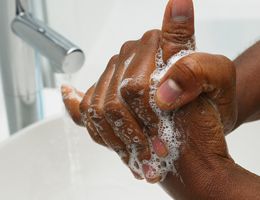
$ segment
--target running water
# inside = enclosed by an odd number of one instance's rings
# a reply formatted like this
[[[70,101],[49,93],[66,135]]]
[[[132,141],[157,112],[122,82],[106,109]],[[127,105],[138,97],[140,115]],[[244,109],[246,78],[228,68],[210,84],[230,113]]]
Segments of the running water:
[[[69,166],[70,189],[70,198],[72,199],[83,200],[82,194],[84,194],[84,181],[82,178],[82,171],[80,158],[80,154],[79,143],[82,138],[79,134],[81,134],[81,131],[79,131],[79,128],[75,126],[66,111],[63,118],[64,122],[64,130],[65,139],[67,143],[67,151]]]

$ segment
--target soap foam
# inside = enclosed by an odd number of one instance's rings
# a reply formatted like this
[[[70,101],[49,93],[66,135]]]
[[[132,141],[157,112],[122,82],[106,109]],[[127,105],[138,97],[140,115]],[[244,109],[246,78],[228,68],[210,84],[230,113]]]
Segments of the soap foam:
[[[164,158],[158,157],[153,149],[151,140],[149,139],[149,144],[151,151],[151,159],[140,162],[137,158],[137,149],[135,145],[130,146],[131,151],[129,163],[129,167],[135,172],[143,178],[150,178],[161,177],[162,182],[166,176],[168,172],[177,173],[175,166],[175,162],[179,157],[179,148],[181,144],[179,131],[175,128],[174,123],[174,118],[175,112],[169,112],[163,111],[156,105],[155,98],[156,92],[160,81],[167,72],[177,61],[186,56],[194,52],[195,51],[189,50],[183,50],[173,56],[168,60],[167,64],[164,63],[162,57],[162,49],[160,48],[157,53],[156,58],[156,67],[155,71],[151,74],[150,96],[150,100],[149,102],[152,109],[159,119],[158,130],[158,136],[161,140],[167,147],[168,151],[168,155]],[[145,164],[150,165],[151,169],[144,177],[143,170],[140,168]],[[149,138],[146,130],[144,130],[144,134]]]

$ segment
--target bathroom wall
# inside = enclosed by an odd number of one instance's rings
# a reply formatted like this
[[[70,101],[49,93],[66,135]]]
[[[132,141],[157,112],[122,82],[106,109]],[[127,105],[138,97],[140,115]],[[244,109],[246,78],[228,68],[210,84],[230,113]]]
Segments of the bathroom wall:
[[[103,0],[47,0],[50,16],[50,25],[66,35],[82,47],[86,53],[86,63],[83,69],[74,76],[74,85],[84,90],[95,82],[104,69],[109,59],[112,55],[117,54],[122,44],[126,41],[140,38],[145,31],[156,28],[160,29],[164,10],[167,0],[111,0],[107,1]],[[260,6],[260,0],[239,1],[235,0],[194,0],[196,15],[196,33],[198,48],[201,51],[224,54],[233,58],[260,37],[260,14],[259,10]]]

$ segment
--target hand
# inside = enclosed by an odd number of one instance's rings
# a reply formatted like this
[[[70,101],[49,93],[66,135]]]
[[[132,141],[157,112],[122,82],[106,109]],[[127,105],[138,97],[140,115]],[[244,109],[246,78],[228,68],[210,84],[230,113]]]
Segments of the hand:
[[[226,195],[227,190],[222,190],[223,180],[228,177],[223,173],[223,168],[228,165],[236,165],[228,153],[224,135],[229,133],[234,127],[237,117],[236,94],[236,73],[234,65],[231,61],[223,56],[200,53],[195,53],[181,59],[172,66],[160,82],[159,88],[157,92],[157,103],[162,110],[171,111],[178,109],[174,117],[174,123],[176,128],[181,134],[182,142],[179,159],[175,163],[177,174],[169,173],[166,178],[161,184],[169,194],[177,199],[216,199]],[[169,43],[163,46],[164,52],[169,52],[164,60],[166,60],[176,52],[170,50],[177,46],[173,40],[168,39]],[[176,0],[169,2],[166,12],[164,21],[169,21],[167,9],[171,11],[172,7],[181,2]],[[174,38],[176,27],[167,29],[167,34]],[[192,2],[188,0],[182,1],[183,5],[187,9],[191,7]],[[184,20],[179,23],[184,27],[188,26],[189,20]],[[187,29],[183,28],[178,33],[185,33]],[[224,194],[217,194],[221,192]]]
[[[175,163],[177,174],[168,173],[166,179],[161,183],[164,188],[169,194],[177,199],[224,199],[225,195],[230,191],[223,189],[224,180],[228,180],[228,176],[225,170],[226,166],[236,166],[229,154],[224,136],[232,130],[236,122],[237,114],[235,92],[235,79],[236,75],[233,63],[223,56],[205,54],[203,53],[195,53],[178,61],[165,75],[157,92],[157,103],[162,110],[173,110],[178,109],[174,117],[174,123],[176,128],[180,133],[182,138],[182,142],[179,159]]]
[[[213,174],[211,169],[215,169],[217,174],[220,163],[224,160],[233,162],[229,157],[223,133],[228,133],[233,127],[236,120],[235,85],[235,70],[232,62],[225,57],[200,53],[194,53],[183,58],[171,66],[167,73],[161,81],[156,97],[156,102],[163,111],[158,109],[151,96],[155,90],[151,89],[151,85],[157,87],[157,80],[150,79],[152,73],[159,69],[159,63],[155,61],[155,57],[160,55],[158,49],[162,48],[163,54],[162,60],[165,64],[169,58],[181,50],[194,49],[194,22],[192,0],[170,0],[166,9],[162,31],[157,30],[149,31],[139,41],[131,41],[124,44],[119,54],[113,57],[96,85],[90,88],[85,95],[69,87],[63,87],[62,90],[65,104],[74,121],[80,125],[86,126],[93,140],[112,149],[120,155],[122,159],[130,168],[137,178],[145,178],[150,182],[157,182],[163,179],[167,172],[171,171],[162,183],[163,187],[174,196],[187,197],[194,195],[201,195],[202,199],[208,194],[208,190],[200,191],[211,185],[209,181]],[[163,127],[171,131],[170,136],[161,128],[163,124],[161,120],[162,115],[167,118],[169,127]],[[172,140],[168,142],[166,136]],[[176,113],[172,111],[178,109]]]
[[[151,159],[151,147],[156,145],[155,150],[159,157],[164,157],[168,154],[167,149],[158,136],[158,126],[159,120],[157,115],[153,111],[150,105],[150,76],[155,69],[155,58],[159,48],[161,35],[160,30],[153,30],[144,34],[140,40],[126,42],[122,47],[119,54],[112,57],[107,66],[106,70],[95,85],[89,89],[82,100],[83,94],[69,87],[63,87],[62,90],[65,104],[74,121],[80,125],[86,126],[93,140],[102,145],[106,146],[119,154],[125,164],[129,166],[135,176],[140,179],[144,178],[143,171],[149,171],[150,167],[142,161]],[[149,182],[157,182],[162,178],[158,176],[146,177]],[[73,96],[72,94],[79,94]]]

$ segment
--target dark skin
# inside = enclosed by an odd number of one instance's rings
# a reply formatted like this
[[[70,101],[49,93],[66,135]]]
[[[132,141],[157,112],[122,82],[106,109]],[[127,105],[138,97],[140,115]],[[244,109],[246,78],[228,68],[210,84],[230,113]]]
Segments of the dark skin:
[[[259,92],[260,84],[259,80],[260,78],[260,57],[258,52],[260,51],[260,40],[257,43],[244,52],[244,53],[234,60],[234,63],[236,67],[237,75],[237,88],[238,112],[238,117],[237,121],[236,126],[237,127],[245,122],[255,121],[260,119],[260,90]]]
[[[197,199],[201,200],[212,199],[260,199],[260,178],[237,165],[228,153],[225,136],[237,127],[245,122],[256,120],[260,118],[260,55],[260,44],[259,42],[233,61],[223,56],[200,53],[194,53],[181,59],[172,66],[161,80],[156,96],[156,103],[163,110],[171,111],[177,110],[174,120],[176,128],[181,132],[181,142],[179,159],[174,163],[178,173],[168,173],[167,177],[160,184],[169,195],[176,199]],[[85,126],[94,141],[115,151],[120,155],[124,163],[128,164],[130,152],[128,147],[133,143],[139,147],[137,152],[139,161],[149,160],[152,147],[159,157],[167,156],[167,148],[157,135],[158,127],[153,125],[158,124],[158,118],[150,107],[149,102],[149,95],[150,75],[155,69],[155,58],[158,48],[162,48],[164,62],[181,50],[194,47],[194,17],[192,0],[170,0],[166,8],[162,30],[155,30],[147,32],[140,40],[125,43],[121,49],[120,53],[111,59],[105,71],[95,86],[91,87],[85,95],[69,87],[62,87],[63,96],[72,98],[64,98],[64,103],[72,118],[78,125]],[[159,182],[161,177],[155,177],[151,178],[145,177],[148,182],[155,183]],[[118,120],[123,120],[124,126],[114,126]],[[135,131],[130,136],[126,134],[127,127]],[[125,62],[132,57],[129,66],[125,67]],[[126,79],[131,80],[122,87],[122,82]],[[145,128],[149,132],[148,136],[141,131]],[[133,137],[139,137],[139,142],[135,141]],[[152,141],[152,146],[148,146],[148,140]],[[78,97],[72,96],[71,93],[76,93]],[[141,166],[143,170],[146,174],[145,167]],[[135,177],[140,178],[135,172]]]

